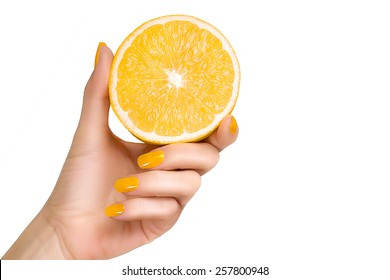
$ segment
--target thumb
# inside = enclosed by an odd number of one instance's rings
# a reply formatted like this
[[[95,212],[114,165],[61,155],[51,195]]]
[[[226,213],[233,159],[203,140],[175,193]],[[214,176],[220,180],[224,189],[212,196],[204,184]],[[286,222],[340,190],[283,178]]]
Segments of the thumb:
[[[110,104],[108,94],[108,83],[109,75],[113,54],[111,50],[107,47],[105,43],[99,43],[95,60],[95,68],[91,75],[91,76],[85,87],[82,110],[79,125],[77,131],[78,136],[84,136],[95,141],[109,133],[108,118]]]

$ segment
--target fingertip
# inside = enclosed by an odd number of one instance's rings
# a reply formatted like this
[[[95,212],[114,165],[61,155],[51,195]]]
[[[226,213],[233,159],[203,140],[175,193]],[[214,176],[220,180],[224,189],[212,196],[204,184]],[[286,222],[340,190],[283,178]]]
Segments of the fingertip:
[[[96,53],[95,57],[94,66],[95,69],[98,63],[100,58],[100,54],[102,47],[107,47],[106,43],[102,42],[99,42]]]
[[[205,139],[205,142],[207,142],[211,144],[216,147],[219,151],[221,151],[230,145],[235,142],[238,136],[239,129],[238,126],[236,119],[231,115],[229,115],[224,118],[219,126],[216,131],[213,132],[209,137]]]
[[[105,212],[106,216],[111,217],[115,217],[119,216],[123,214],[125,210],[125,205],[123,203],[119,203],[117,204],[113,204],[109,206],[106,207]]]
[[[217,131],[219,137],[225,140],[226,147],[230,145],[235,142],[238,136],[239,132],[239,127],[236,118],[232,115],[227,115],[223,120]]]
[[[98,45],[95,56],[94,70],[93,71],[90,78],[87,83],[85,90],[85,95],[92,95],[96,98],[104,98],[109,95],[107,93],[109,74],[113,57],[113,54],[109,47],[104,42],[100,42]]]
[[[233,135],[237,134],[238,132],[238,127],[237,122],[234,116],[231,115],[230,117],[231,117],[229,128],[229,132]]]
[[[108,47],[106,43],[100,41],[98,49],[99,53],[98,52],[97,62],[95,66],[97,67],[99,63],[104,64],[102,65],[107,66],[107,63],[110,67],[114,55],[110,48]],[[105,69],[108,67],[104,67]],[[108,68],[110,68],[109,66]]]
[[[91,79],[95,78],[95,76],[97,80],[101,80],[108,81],[109,74],[113,57],[113,54],[111,50],[107,45],[107,44],[103,42],[99,42],[95,57],[94,70]]]

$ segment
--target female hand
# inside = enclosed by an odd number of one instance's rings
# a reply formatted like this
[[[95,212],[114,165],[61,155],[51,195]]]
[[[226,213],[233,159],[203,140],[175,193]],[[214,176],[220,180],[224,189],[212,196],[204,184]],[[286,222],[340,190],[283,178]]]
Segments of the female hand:
[[[224,119],[217,131],[200,143],[191,143],[173,144],[161,147],[145,144],[125,142],[114,135],[108,127],[109,100],[108,95],[108,77],[113,54],[105,44],[101,43],[96,54],[95,68],[86,86],[80,120],[68,155],[53,192],[40,212],[5,255],[3,259],[106,259],[116,257],[153,240],[169,230],[176,222],[185,206],[200,186],[200,176],[214,167],[218,160],[220,151],[235,141],[238,131],[235,119],[229,116]]]

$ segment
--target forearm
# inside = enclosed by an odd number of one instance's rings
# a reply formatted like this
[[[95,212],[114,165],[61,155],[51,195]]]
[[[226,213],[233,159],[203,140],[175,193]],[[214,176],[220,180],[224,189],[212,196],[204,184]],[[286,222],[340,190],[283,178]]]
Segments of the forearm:
[[[35,259],[65,259],[62,252],[59,238],[53,227],[51,226],[38,214],[35,218],[23,232],[11,247],[2,258],[3,260],[10,259],[8,260]]]

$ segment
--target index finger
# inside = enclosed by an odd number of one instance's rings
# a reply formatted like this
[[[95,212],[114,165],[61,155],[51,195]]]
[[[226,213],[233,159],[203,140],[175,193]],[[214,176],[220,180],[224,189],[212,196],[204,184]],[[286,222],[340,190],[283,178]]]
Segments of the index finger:
[[[219,152],[221,151],[236,141],[238,134],[239,131],[236,119],[231,115],[227,115],[223,120],[217,130],[215,131],[208,137],[202,141],[210,144],[214,146]]]

